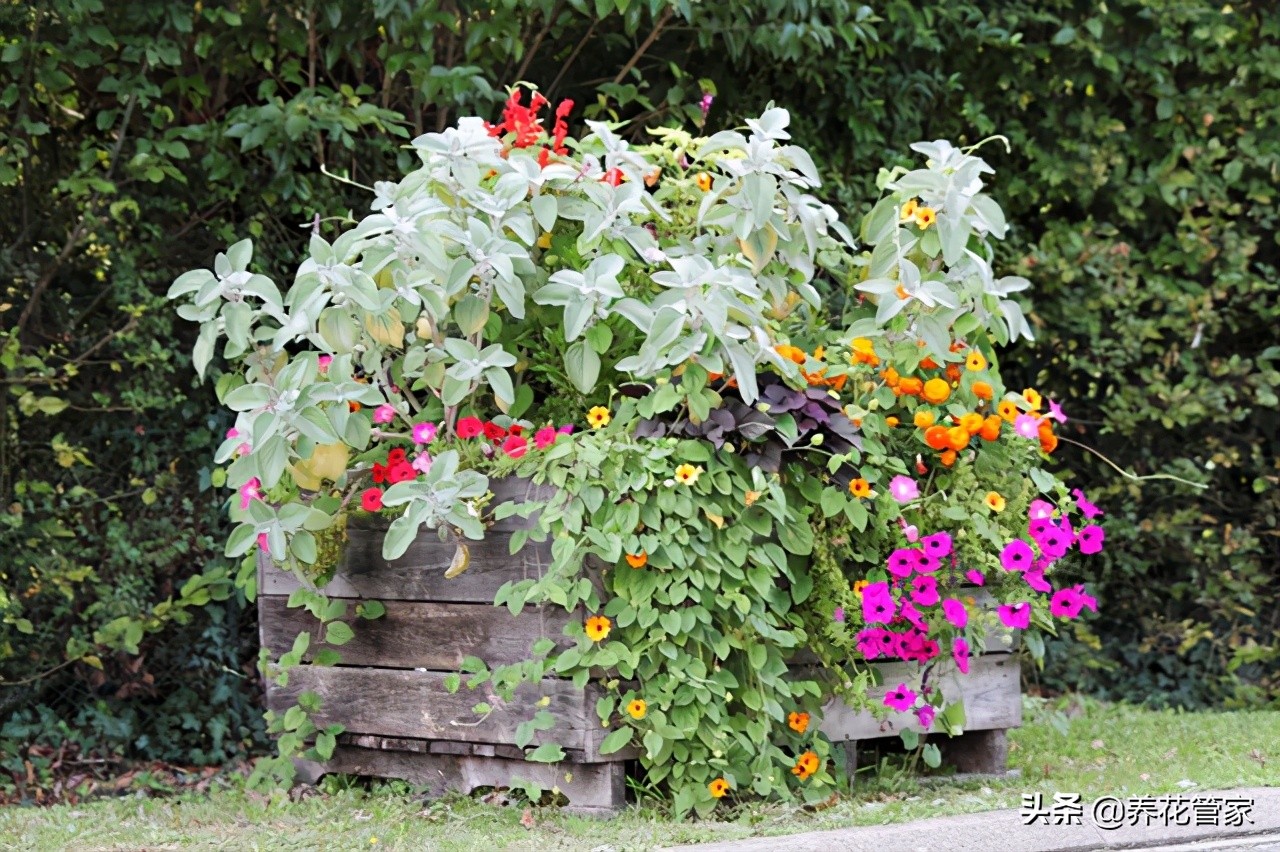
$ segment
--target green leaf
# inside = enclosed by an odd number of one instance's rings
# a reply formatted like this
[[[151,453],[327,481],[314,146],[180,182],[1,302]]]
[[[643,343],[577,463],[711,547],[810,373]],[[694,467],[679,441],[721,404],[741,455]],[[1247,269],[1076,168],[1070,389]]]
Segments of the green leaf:
[[[580,340],[571,345],[565,354],[565,365],[568,376],[576,388],[584,394],[590,393],[594,388],[598,380],[601,367],[601,361],[598,353],[585,342]]]
[[[630,727],[624,727],[613,731],[605,737],[599,748],[599,753],[602,755],[612,754],[621,750],[627,746],[631,742],[633,731]]]
[[[382,617],[386,612],[386,608],[384,604],[379,601],[373,600],[369,601],[364,601],[357,605],[356,611],[359,616],[367,620],[373,620]]]
[[[565,752],[559,745],[552,743],[544,743],[525,756],[525,759],[532,762],[551,763],[557,763],[563,761],[565,757]]]
[[[938,768],[942,763],[941,753],[937,745],[933,743],[927,743],[922,750],[921,756],[925,764],[931,768]]]
[[[346,644],[354,638],[354,632],[351,627],[344,622],[336,621],[328,624],[326,628],[325,638],[325,642],[330,645],[339,646]]]
[[[899,734],[905,749],[911,751],[917,748],[919,741],[919,733],[913,729],[902,729]]]

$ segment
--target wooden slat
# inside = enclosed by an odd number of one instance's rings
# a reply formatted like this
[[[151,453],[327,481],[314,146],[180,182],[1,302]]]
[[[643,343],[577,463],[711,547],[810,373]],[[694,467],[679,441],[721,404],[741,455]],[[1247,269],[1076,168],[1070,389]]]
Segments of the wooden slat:
[[[952,667],[944,674],[931,677],[931,685],[942,690],[948,701],[963,697],[966,715],[965,730],[991,730],[1021,726],[1020,666],[1016,657],[1006,654],[988,654],[972,659],[968,675],[962,675]],[[869,711],[857,712],[834,698],[825,708],[821,729],[832,741],[870,739],[895,735],[905,727],[920,731],[914,713],[890,713],[884,722],[878,721]],[[919,680],[919,666],[914,663],[896,662],[875,664],[882,677],[882,685],[869,689],[868,696],[878,705],[886,694],[903,681],[914,689]]]
[[[341,665],[359,665],[390,668],[458,669],[465,656],[477,656],[491,666],[520,662],[529,658],[532,644],[541,637],[552,639],[561,650],[573,644],[571,639],[563,635],[563,628],[574,616],[559,607],[526,607],[517,618],[507,608],[484,604],[387,601],[385,616],[369,621],[355,616],[356,600],[347,600],[349,615],[343,620],[353,628],[354,638],[344,646],[334,647],[320,641],[320,625],[305,609],[289,608],[285,597],[264,594],[258,600],[261,642],[278,655],[289,650],[299,632],[310,631],[313,637],[307,659],[318,649],[332,647],[341,655]]]
[[[522,686],[509,706],[484,687],[473,690],[464,686],[452,695],[445,690],[443,672],[396,669],[303,666],[290,669],[288,686],[282,687],[269,683],[267,705],[280,712],[295,704],[300,693],[309,690],[319,694],[323,706],[315,718],[319,727],[338,722],[350,733],[419,739],[514,744],[516,725],[534,716],[539,698],[549,698],[546,708],[558,720],[556,729],[536,735],[532,743],[555,742],[567,749],[579,749],[594,760],[611,760],[613,756],[599,756],[597,747],[609,730],[602,727],[594,706],[600,690],[592,685],[580,691],[568,680],[549,679]],[[487,702],[495,708],[482,722],[472,708],[480,702]]]

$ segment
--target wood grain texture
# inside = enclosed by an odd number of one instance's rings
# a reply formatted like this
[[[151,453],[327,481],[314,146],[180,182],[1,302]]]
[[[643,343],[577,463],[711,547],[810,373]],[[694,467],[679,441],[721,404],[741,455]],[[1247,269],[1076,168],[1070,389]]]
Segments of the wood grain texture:
[[[479,787],[509,787],[515,779],[532,782],[546,789],[558,789],[569,801],[568,811],[591,815],[609,816],[625,807],[625,771],[622,763],[575,763],[543,764],[508,758],[427,753],[397,750],[380,750],[339,744],[330,760],[322,764],[309,761],[295,761],[301,777],[311,784],[329,772],[399,779],[428,787],[428,795],[435,797],[450,791],[468,793]]]
[[[472,690],[464,686],[452,695],[444,687],[445,672],[418,670],[305,666],[292,668],[287,686],[268,685],[267,706],[280,712],[295,704],[299,693],[309,690],[319,694],[322,706],[315,718],[318,726],[340,723],[348,733],[431,740],[445,740],[514,745],[517,725],[533,716],[540,698],[549,699],[546,708],[558,722],[553,730],[535,735],[532,743],[555,742],[567,749],[580,750],[592,760],[614,761],[616,755],[599,756],[598,746],[608,732],[601,723],[594,707],[600,691],[594,684],[580,691],[568,680],[548,679],[520,687],[509,705],[484,687]],[[488,702],[494,709],[484,718],[472,711],[476,703]]]
[[[561,649],[571,646],[573,641],[562,633],[564,626],[575,616],[558,607],[527,608],[517,617],[506,608],[486,604],[386,601],[386,614],[376,620],[363,620],[354,615],[356,600],[347,600],[349,615],[343,620],[353,628],[354,639],[339,648],[320,642],[318,621],[305,610],[288,607],[286,597],[266,595],[258,597],[259,624],[262,644],[277,654],[289,651],[298,633],[309,630],[314,637],[307,658],[318,649],[333,647],[341,656],[341,664],[393,668],[459,669],[464,656],[476,656],[491,666],[520,662],[529,658],[533,642],[547,636]]]
[[[988,654],[972,659],[968,675],[961,675],[954,669],[931,679],[931,683],[950,699],[963,698],[966,712],[965,731],[1003,729],[1021,726],[1020,666],[1016,658],[1006,654]],[[895,735],[905,727],[921,732],[914,713],[890,713],[884,722],[879,722],[869,711],[857,712],[837,699],[832,699],[824,708],[821,729],[832,741],[869,739]],[[885,694],[902,682],[918,681],[919,667],[915,663],[896,662],[875,664],[882,675],[882,685],[869,689],[868,695],[877,705]]]

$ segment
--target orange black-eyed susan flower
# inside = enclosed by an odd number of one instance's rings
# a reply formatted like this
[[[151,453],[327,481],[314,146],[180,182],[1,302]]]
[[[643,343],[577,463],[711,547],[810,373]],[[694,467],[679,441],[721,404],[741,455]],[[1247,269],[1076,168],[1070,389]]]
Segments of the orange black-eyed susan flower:
[[[798,365],[802,365],[806,363],[807,357],[806,353],[801,349],[792,345],[786,344],[781,344],[774,347],[776,352],[785,359],[789,360]]]
[[[1031,411],[1039,411],[1042,404],[1042,398],[1039,392],[1031,388],[1027,388],[1023,390],[1022,395],[1026,401]]]
[[[914,377],[905,377],[900,379],[897,388],[902,394],[909,395],[917,395],[922,392],[924,385],[921,379]]]
[[[626,554],[625,558],[630,567],[637,569],[644,567],[647,563],[647,551],[642,551],[636,554]]]
[[[806,732],[810,722],[810,714],[806,712],[796,712],[794,711],[788,714],[788,726],[797,733],[802,735]]]
[[[594,429],[598,429],[608,425],[611,420],[611,414],[608,408],[601,406],[595,406],[589,410],[587,417],[589,425]]]
[[[705,172],[701,172],[696,176],[695,180],[698,187],[704,192],[710,191],[713,182],[711,176]]]
[[[914,425],[918,428],[926,429],[934,424],[935,418],[933,412],[921,409],[916,411],[913,418]]]
[[[916,209],[913,217],[916,224],[923,230],[927,229],[936,222],[937,214],[933,208],[925,206],[921,206]]]
[[[804,751],[797,759],[792,771],[801,781],[807,780],[811,776],[816,773],[820,766],[820,761],[816,754],[812,751]]]
[[[647,704],[643,699],[635,698],[627,704],[626,709],[631,718],[635,720],[640,720],[644,718],[647,712]]]
[[[723,778],[717,778],[708,784],[709,791],[712,797],[717,799],[725,796],[730,789],[727,781]]]
[[[900,374],[892,367],[888,367],[880,374],[886,386],[893,388],[898,386],[900,382]]]
[[[1017,417],[1019,413],[1016,405],[1011,400],[1003,400],[997,404],[997,413],[1004,421],[1012,423]]]
[[[972,435],[979,433],[984,423],[984,419],[982,415],[972,412],[964,414],[960,418],[959,425]]]
[[[993,395],[993,391],[992,387],[989,383],[982,381],[975,381],[972,386],[972,390],[975,396],[982,400],[990,401]]]
[[[611,621],[606,616],[596,615],[588,618],[585,622],[585,631],[587,636],[594,642],[598,642],[607,637],[611,629]]]
[[[676,466],[675,473],[675,480],[686,485],[694,485],[702,472],[702,467],[686,463]]]
[[[899,418],[895,416],[887,416],[885,420],[886,425],[890,427],[897,427],[900,422]]]
[[[952,449],[948,449],[939,454],[939,460],[942,465],[949,468],[953,466],[957,458],[957,452]]]
[[[867,579],[859,579],[861,580],[854,581],[852,585],[852,591],[857,597],[861,598],[865,589],[871,584]]]
[[[914,218],[919,205],[915,198],[911,198],[902,205],[900,216],[901,220],[904,221]]]
[[[1002,512],[1006,506],[1006,500],[1002,495],[995,491],[991,491],[986,494],[984,501],[988,508],[997,513]]]
[[[920,361],[919,368],[926,370],[931,370],[939,368],[937,363],[931,356],[927,356]]]
[[[961,371],[959,366],[953,363],[948,365],[945,371],[945,374],[948,380],[954,384],[959,382],[961,378]]]
[[[970,371],[979,371],[984,370],[987,366],[987,362],[984,356],[975,349],[967,357],[965,363],[966,369]]]
[[[955,426],[947,429],[947,445],[949,449],[957,451],[963,450],[968,446],[971,436],[969,432],[960,426]]]
[[[857,498],[862,499],[869,497],[871,493],[871,487],[869,483],[866,479],[860,477],[852,480],[849,485],[849,489],[852,495]]]
[[[851,363],[863,363],[872,366],[876,366],[880,363],[878,358],[875,353],[873,342],[867,338],[854,338],[851,344]]]
[[[991,442],[999,438],[1004,421],[997,415],[989,415],[984,419],[982,427],[978,433],[982,439]]]
[[[923,398],[928,402],[935,404],[939,404],[946,401],[950,394],[950,386],[946,380],[939,378],[932,378],[923,384],[922,390]]]

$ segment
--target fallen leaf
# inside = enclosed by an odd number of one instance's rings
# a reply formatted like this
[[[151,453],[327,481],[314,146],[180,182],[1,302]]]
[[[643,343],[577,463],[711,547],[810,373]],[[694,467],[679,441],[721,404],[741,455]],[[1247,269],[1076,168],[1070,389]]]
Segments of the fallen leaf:
[[[535,827],[536,823],[530,808],[525,808],[520,818],[521,825],[529,831]]]

